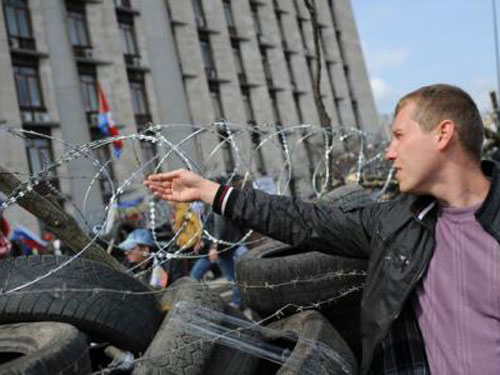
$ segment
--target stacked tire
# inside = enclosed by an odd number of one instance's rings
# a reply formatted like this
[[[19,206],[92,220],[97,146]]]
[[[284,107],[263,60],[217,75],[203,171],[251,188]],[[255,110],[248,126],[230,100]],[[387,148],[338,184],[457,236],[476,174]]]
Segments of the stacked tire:
[[[161,326],[146,352],[137,362],[133,375],[268,375],[302,375],[357,374],[357,360],[346,343],[329,322],[317,311],[306,311],[266,325],[249,321],[242,313],[224,304],[220,297],[205,285],[188,278],[183,278],[172,284],[162,298],[162,303],[168,312]]]
[[[86,375],[99,370],[91,361],[90,342],[108,344],[135,355],[133,375],[242,375],[357,374],[357,363],[355,354],[359,354],[359,303],[366,270],[366,261],[327,255],[315,251],[313,243],[307,248],[294,248],[276,241],[270,241],[246,253],[236,265],[236,277],[247,306],[265,318],[257,322],[250,321],[239,311],[225,304],[219,296],[207,286],[186,277],[171,284],[160,299],[149,287],[130,275],[88,260],[63,256],[37,256],[10,258],[0,263],[0,373],[12,375]],[[319,204],[365,205],[371,202],[367,193],[358,187],[343,187],[326,196]],[[108,367],[105,374],[129,374],[132,370],[119,373]]]
[[[357,360],[351,348],[356,346],[358,322],[350,325],[355,333],[345,331],[345,324],[339,324],[348,314],[354,317],[359,316],[359,298],[365,277],[366,261],[331,256],[315,252],[312,243],[310,249],[295,249],[274,240],[250,251],[236,264],[236,276],[247,305],[262,316],[274,315],[279,309],[285,318],[272,321],[265,319],[255,322],[250,321],[240,312],[225,304],[211,288],[189,278],[181,279],[170,285],[161,299],[162,306],[167,313],[155,336],[141,358],[136,361],[133,375],[228,375],[277,374],[281,375],[318,374],[357,374]],[[331,201],[324,204],[365,204],[370,201],[366,192],[358,188],[342,188],[341,192],[334,192],[327,197]],[[318,310],[299,311],[303,305],[318,304]]]
[[[362,291],[366,276],[367,260],[328,255],[316,251],[312,242],[307,248],[295,248],[275,240],[269,241],[251,250],[240,259],[236,266],[236,279],[241,288],[245,303],[263,317],[290,316],[304,309],[314,308],[330,321],[359,359],[361,352],[360,318],[360,303]],[[318,204],[354,207],[362,207],[374,202],[369,194],[358,185],[346,185],[336,189],[319,200]]]
[[[124,273],[92,261],[64,256],[46,255],[10,258],[0,263],[0,284],[2,291],[0,298],[0,373],[4,374],[69,375],[89,374],[91,370],[89,351],[89,342],[108,342],[122,349],[139,355],[146,350],[162,320],[162,311],[158,300],[148,287],[133,277]]]

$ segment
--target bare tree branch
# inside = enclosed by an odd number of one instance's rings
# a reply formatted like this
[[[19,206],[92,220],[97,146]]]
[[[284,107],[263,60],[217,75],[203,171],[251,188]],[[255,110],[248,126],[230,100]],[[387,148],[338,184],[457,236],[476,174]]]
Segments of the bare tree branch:
[[[305,0],[305,4],[310,14],[313,32],[315,51],[316,63],[315,76],[312,81],[313,91],[314,98],[319,112],[320,121],[320,125],[326,127],[331,127],[331,119],[327,112],[321,96],[321,71],[322,53],[320,43],[320,28],[318,23],[315,2],[315,0]]]
[[[83,232],[75,220],[59,206],[55,199],[40,194],[35,190],[25,191],[25,195],[17,200],[18,204],[43,222],[49,230],[75,253],[81,251],[91,240],[88,235]],[[82,255],[83,258],[89,259],[103,263],[112,268],[119,270],[123,270],[123,268],[116,259],[111,256],[97,244],[93,243]],[[0,190],[8,196],[15,192],[22,186],[22,182],[16,178],[13,174],[0,165]]]

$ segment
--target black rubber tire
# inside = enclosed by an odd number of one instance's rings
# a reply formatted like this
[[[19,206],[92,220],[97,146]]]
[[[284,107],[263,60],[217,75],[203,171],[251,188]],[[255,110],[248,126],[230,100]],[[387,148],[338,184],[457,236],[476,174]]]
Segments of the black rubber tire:
[[[163,306],[168,306],[170,310],[167,314],[150,345],[142,357],[136,363],[133,375],[203,375],[207,367],[215,347],[213,342],[190,333],[188,327],[192,324],[196,326],[200,324],[197,320],[203,312],[213,311],[217,313],[224,313],[224,304],[221,298],[212,291],[205,285],[187,277],[184,277],[176,281],[168,288],[161,301]],[[215,319],[210,319],[216,324],[221,324]]]
[[[92,370],[89,356],[87,339],[85,335],[69,324],[54,322],[37,322],[33,323],[23,323],[0,325],[0,374],[7,375],[88,375]]]
[[[243,350],[220,343],[216,342],[214,350],[210,359],[208,367],[205,373],[207,375],[254,375],[259,362],[259,358]],[[253,324],[240,311],[226,304],[225,311],[226,318],[220,323],[228,329],[234,330],[238,328],[243,328],[248,325]],[[243,335],[248,335],[253,340],[257,340],[261,339],[261,335],[253,328],[240,330]],[[235,333],[229,337],[238,337],[238,333]],[[237,319],[236,324],[233,320]]]
[[[362,347],[361,332],[360,328],[361,324],[360,308],[361,304],[361,293],[353,293],[341,299],[341,303],[332,303],[321,307],[320,310],[323,315],[332,324],[345,340],[356,357],[360,362],[362,353]]]
[[[355,293],[360,294],[366,275],[367,261],[362,259],[355,259],[335,256],[294,248],[282,243],[269,243],[251,250],[239,259],[236,265],[236,278],[246,305],[264,316],[271,314],[287,305],[292,304],[284,313],[289,314],[295,312],[301,306],[308,306],[319,302],[336,300],[338,305],[342,303],[342,295],[352,289],[356,289]]]
[[[347,185],[343,185],[336,188],[322,196],[318,201],[319,204],[326,204],[338,206],[342,206],[348,204],[353,207],[362,207],[372,203],[374,203],[374,201],[370,194],[362,186],[355,184],[351,184]]]
[[[93,341],[108,341],[119,347],[136,353],[143,352],[147,347],[161,322],[162,314],[158,300],[145,285],[131,276],[95,262],[79,258],[74,260],[56,272],[17,292],[0,295],[0,323],[7,323],[41,321],[54,321],[70,323],[91,336]],[[45,255],[13,258],[0,262],[0,287],[6,292],[44,275],[70,258],[66,256]],[[111,292],[99,291],[103,289],[111,290]]]
[[[318,311],[310,310],[293,315],[287,318],[270,323],[267,327],[273,331],[265,331],[264,336],[270,344],[280,344],[291,351],[277,372],[271,371],[269,361],[262,360],[257,371],[258,374],[269,373],[280,375],[325,375],[334,374],[357,375],[358,369],[356,359],[344,340],[331,324]],[[284,340],[284,336],[292,339]]]
[[[297,249],[276,240],[269,239],[261,245],[256,247],[239,260],[236,266],[236,281],[244,286],[240,288],[244,299],[248,306],[264,316],[271,314],[290,303],[296,305],[309,305],[317,302],[335,299],[332,303],[321,304],[318,308],[338,330],[359,359],[361,355],[360,313],[361,289],[366,277],[361,275],[367,270],[367,261],[326,255],[308,251],[308,249]],[[343,185],[331,191],[318,200],[318,204],[341,206],[351,208],[362,207],[374,202],[370,194],[359,185]],[[318,275],[335,272],[335,271],[354,272],[360,276],[347,276],[343,280],[334,275],[317,279]],[[298,310],[294,305],[282,312],[285,316]],[[303,280],[314,280],[306,283],[287,284],[296,279]],[[358,290],[340,298],[335,298],[352,289]],[[269,287],[261,288],[267,284]],[[314,249],[313,243],[310,249]]]

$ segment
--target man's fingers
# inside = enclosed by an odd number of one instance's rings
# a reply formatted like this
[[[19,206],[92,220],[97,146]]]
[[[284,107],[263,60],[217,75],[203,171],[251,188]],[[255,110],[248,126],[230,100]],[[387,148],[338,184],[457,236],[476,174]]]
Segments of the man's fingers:
[[[152,194],[163,199],[172,200],[173,196],[173,194],[171,190],[159,189],[155,189],[151,191],[154,193]]]
[[[172,182],[168,181],[159,182],[155,181],[146,181],[144,182],[145,186],[146,186],[151,189],[156,188],[167,188],[171,189],[172,187]]]
[[[149,181],[160,181],[171,180],[180,176],[184,171],[183,169],[178,169],[180,170],[176,170],[168,172],[155,174],[149,175],[147,179]]]
[[[182,178],[184,174],[188,173],[188,170],[183,169],[173,171],[164,173],[153,174],[147,177],[147,178],[143,183],[146,187],[150,189],[156,198],[157,197],[166,200],[179,202],[188,199],[184,191],[186,188],[185,183],[182,182]],[[181,195],[183,199],[181,201]]]
[[[153,188],[151,189],[153,193],[166,194],[171,195],[172,193],[172,189],[157,188]]]

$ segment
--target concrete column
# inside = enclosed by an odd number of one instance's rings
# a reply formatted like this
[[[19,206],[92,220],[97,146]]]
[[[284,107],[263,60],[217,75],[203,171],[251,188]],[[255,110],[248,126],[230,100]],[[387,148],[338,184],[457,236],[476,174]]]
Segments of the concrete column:
[[[189,106],[183,82],[174,39],[169,18],[164,0],[142,0],[140,9],[144,34],[146,39],[149,61],[154,89],[157,99],[157,107],[160,124],[172,123],[181,124],[188,124],[192,123],[189,110]],[[177,143],[191,134],[191,129],[184,127],[177,127],[163,130],[168,140]],[[193,140],[182,144],[182,150],[199,164],[202,159],[200,149]],[[178,158],[171,157],[166,167],[170,169],[184,166]]]
[[[17,97],[9,48],[7,38],[7,33],[0,33],[0,82],[3,82],[0,86],[0,127],[4,126],[19,129],[21,128],[20,114]],[[0,129],[0,141],[1,159],[0,163],[22,181],[26,181],[28,176],[29,170],[25,147],[25,143],[23,139],[6,133]],[[14,226],[18,223],[35,231],[39,228],[36,218],[17,205],[12,205],[4,213],[7,220]],[[3,7],[0,7],[0,30],[6,30],[6,26],[4,22]]]
[[[52,70],[55,74],[54,87],[60,118],[62,135],[66,142],[76,145],[90,142],[90,134],[85,112],[82,95],[79,83],[77,68],[74,60],[73,53],[66,22],[67,17],[64,0],[43,0],[41,4],[41,9],[45,22],[45,30],[48,50],[50,57],[50,63]],[[69,163],[68,168],[73,176],[93,176],[99,170],[92,165],[88,158],[81,157]],[[71,195],[72,201],[77,207],[82,208],[88,185],[80,179],[71,179]],[[97,183],[90,192],[87,202],[87,211],[97,212],[103,209],[102,197]],[[66,151],[70,150],[70,146],[66,146]]]

